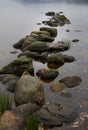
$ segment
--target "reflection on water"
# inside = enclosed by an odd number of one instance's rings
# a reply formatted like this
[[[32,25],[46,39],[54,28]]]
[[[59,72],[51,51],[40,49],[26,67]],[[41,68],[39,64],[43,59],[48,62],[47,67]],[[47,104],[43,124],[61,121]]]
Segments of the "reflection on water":
[[[46,4],[41,4],[43,3],[37,4],[21,4],[24,2],[29,2],[30,0],[28,1],[24,0],[16,0],[15,2],[11,0],[2,0],[4,1],[0,1],[0,68],[7,64],[15,58],[17,54],[12,54],[10,53],[13,49],[12,45],[21,38],[28,34],[34,30],[38,30],[39,28],[40,27],[45,25],[37,25],[36,23],[40,22],[47,19],[47,18],[44,14],[49,11],[53,11],[58,12],[63,11],[66,16],[71,20],[71,24],[70,25],[66,25],[63,27],[58,27],[58,35],[56,39],[56,41],[64,39],[68,40],[77,39],[81,40],[77,43],[72,43],[71,45],[71,49],[63,53],[74,56],[76,59],[76,61],[72,63],[67,63],[63,66],[59,68],[58,69],[60,73],[58,78],[54,79],[57,81],[63,77],[70,75],[76,75],[81,77],[83,82],[82,83],[82,84],[75,88],[71,89],[66,88],[63,92],[65,96],[66,92],[71,93],[72,95],[71,99],[75,100],[81,106],[81,110],[79,123],[78,125],[80,126],[79,130],[86,130],[86,129],[88,125],[88,117],[83,115],[88,115],[88,102],[87,104],[88,98],[88,80],[87,82],[88,76],[88,26],[88,12],[87,14],[88,9],[88,5],[86,4],[87,0],[82,0],[84,1],[78,0],[64,0],[65,2],[66,3],[60,2],[59,4],[59,0],[58,1],[53,3],[54,0],[50,2],[52,0],[49,0],[50,3]],[[45,88],[46,93],[46,97],[50,100],[58,100],[58,94],[53,94],[49,89],[47,83]],[[47,67],[47,64],[43,64],[38,62],[36,62],[32,64],[36,65],[35,66],[35,71],[36,71],[41,68],[46,67]],[[73,130],[73,128],[67,128],[61,128],[61,130]],[[67,29],[71,30],[69,31],[71,32],[66,32]],[[84,123],[81,119],[81,116],[84,121]],[[79,4],[83,2],[85,4]],[[74,31],[76,30],[82,30],[80,31]],[[74,130],[77,127],[75,126]]]

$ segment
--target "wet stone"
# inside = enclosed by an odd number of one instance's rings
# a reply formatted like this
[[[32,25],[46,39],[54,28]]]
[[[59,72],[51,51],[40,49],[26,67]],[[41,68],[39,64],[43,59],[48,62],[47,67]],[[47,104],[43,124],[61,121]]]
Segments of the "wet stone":
[[[72,88],[78,85],[82,82],[81,78],[77,76],[68,76],[64,78],[63,78],[60,80],[58,81],[65,84],[68,88]]]
[[[42,79],[51,80],[49,79],[54,79],[58,76],[59,72],[55,70],[52,70],[44,68],[45,69],[42,69],[38,70],[36,74],[38,74],[36,75]]]
[[[64,100],[60,100],[60,101],[57,102],[59,103],[53,103],[49,102],[49,103],[44,105],[41,109],[34,113],[33,114],[34,118],[36,118],[39,122],[44,124],[45,127],[50,128],[57,126],[60,126],[64,124],[62,123],[69,123],[75,120],[78,115],[79,111],[79,109],[77,105],[78,104],[73,103],[75,102]]]

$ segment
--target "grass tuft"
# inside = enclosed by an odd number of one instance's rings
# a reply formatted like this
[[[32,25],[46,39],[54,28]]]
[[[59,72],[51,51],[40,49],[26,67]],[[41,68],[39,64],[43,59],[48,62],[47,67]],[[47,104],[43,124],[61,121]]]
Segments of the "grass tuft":
[[[0,94],[0,115],[2,115],[6,110],[10,110],[11,109],[12,103],[13,102],[12,97],[5,93],[6,94]]]

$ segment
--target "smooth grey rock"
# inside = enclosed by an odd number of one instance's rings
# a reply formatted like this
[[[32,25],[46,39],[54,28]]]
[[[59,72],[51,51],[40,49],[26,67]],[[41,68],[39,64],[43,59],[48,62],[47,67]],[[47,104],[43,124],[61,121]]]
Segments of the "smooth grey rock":
[[[37,104],[41,106],[44,104],[45,100],[45,95],[43,85],[41,81],[33,77],[26,72],[25,71],[19,80],[18,79],[17,85],[15,91],[14,97],[16,105],[19,105],[27,103],[33,103]]]

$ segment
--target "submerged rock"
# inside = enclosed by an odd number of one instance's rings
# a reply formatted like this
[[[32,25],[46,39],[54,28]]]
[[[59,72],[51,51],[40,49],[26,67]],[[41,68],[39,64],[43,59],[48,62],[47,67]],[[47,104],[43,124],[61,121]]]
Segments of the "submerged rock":
[[[42,79],[51,80],[49,79],[54,79],[58,76],[59,72],[55,70],[45,69],[42,69],[38,70],[36,74],[38,75],[36,76],[38,76]]]
[[[79,85],[82,81],[80,77],[76,76],[69,76],[64,78],[63,77],[60,81],[59,79],[59,82],[63,83],[69,88],[75,87],[75,86]]]
[[[34,113],[33,112],[33,116],[40,122],[43,123],[46,128],[51,128],[57,126],[62,126],[64,122],[65,123],[68,123],[74,121],[78,115],[79,111],[77,104],[76,104],[71,101],[60,100],[59,103],[53,103],[45,104],[41,109]]]
[[[21,76],[24,71],[27,70],[32,76],[34,73],[34,69],[32,63],[32,59],[25,56],[21,56],[23,57],[20,57],[12,61],[11,63],[4,67],[0,70],[0,74],[12,74],[16,75]]]
[[[40,105],[40,106],[44,104],[45,100],[45,95],[43,85],[41,81],[31,76],[27,73],[23,73],[23,74],[19,80],[18,79],[17,85],[15,91],[14,97],[16,105],[19,105],[27,103],[34,103]]]
[[[66,88],[65,84],[64,83],[54,82],[50,84],[50,90],[55,93],[58,92],[59,92]]]
[[[73,95],[69,92],[61,92],[60,95],[65,98],[71,98],[72,96]]]

